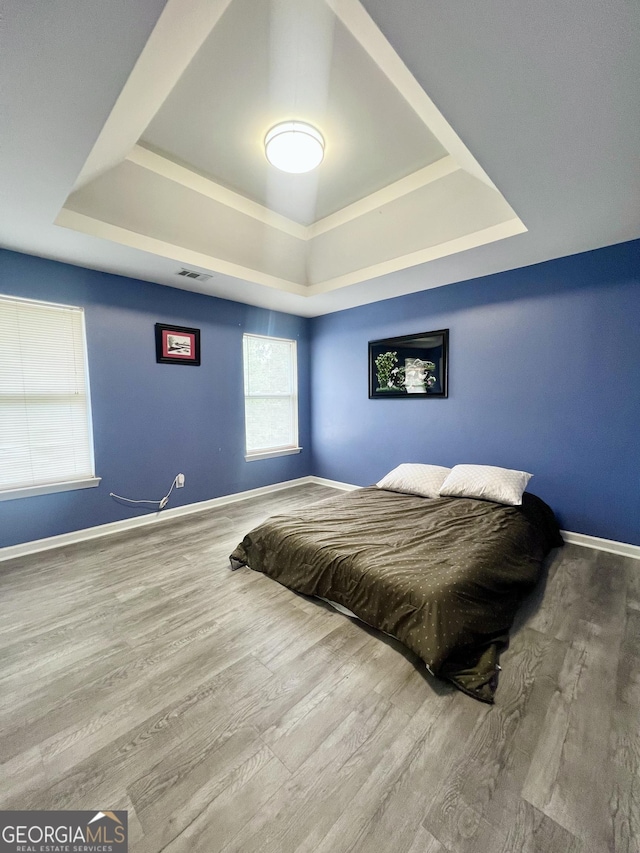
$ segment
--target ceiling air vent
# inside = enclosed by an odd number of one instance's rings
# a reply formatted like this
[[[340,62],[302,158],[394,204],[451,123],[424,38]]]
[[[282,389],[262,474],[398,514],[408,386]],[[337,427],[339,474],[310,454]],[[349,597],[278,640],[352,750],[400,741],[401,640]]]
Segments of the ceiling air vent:
[[[190,270],[185,268],[181,268],[176,274],[179,276],[190,279],[201,281],[205,281],[211,279],[212,277],[211,275],[197,272],[198,271]]]

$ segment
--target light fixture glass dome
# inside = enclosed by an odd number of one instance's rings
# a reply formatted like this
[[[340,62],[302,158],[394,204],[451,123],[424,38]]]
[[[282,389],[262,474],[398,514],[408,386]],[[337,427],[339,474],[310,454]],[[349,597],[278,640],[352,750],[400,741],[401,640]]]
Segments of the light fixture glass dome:
[[[306,123],[295,121],[287,121],[274,126],[267,134],[265,138],[265,153],[270,163],[280,170],[291,173],[305,173],[315,168],[322,162],[324,155],[324,139],[317,129]]]

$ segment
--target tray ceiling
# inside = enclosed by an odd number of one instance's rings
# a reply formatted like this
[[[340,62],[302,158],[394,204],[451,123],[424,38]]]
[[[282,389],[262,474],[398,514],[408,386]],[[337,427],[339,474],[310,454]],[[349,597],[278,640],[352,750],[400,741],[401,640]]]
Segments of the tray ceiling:
[[[447,152],[376,63],[324,2],[271,3],[252,0],[234,0],[203,44],[143,134],[142,144],[301,224],[311,224],[445,156]],[[287,175],[274,169],[266,160],[262,143],[267,131],[277,122],[296,117],[320,129],[327,141],[326,158],[320,169],[309,174]]]
[[[405,66],[358,0],[201,0],[208,28],[195,18],[175,39],[171,19],[180,17],[180,2],[170,0],[57,221],[61,225],[201,268],[303,296],[313,296],[526,231],[525,226]],[[276,123],[294,118],[314,124],[326,139],[325,159],[317,170],[301,176],[280,172],[267,162],[262,144],[266,133]],[[145,84],[157,68],[158,77],[151,97]],[[172,69],[165,68],[169,40],[173,51]],[[175,44],[182,45],[181,62]]]

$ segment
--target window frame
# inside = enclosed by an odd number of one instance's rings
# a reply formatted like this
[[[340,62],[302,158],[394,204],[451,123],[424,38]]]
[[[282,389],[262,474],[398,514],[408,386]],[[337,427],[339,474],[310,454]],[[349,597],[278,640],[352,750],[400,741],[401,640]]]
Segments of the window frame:
[[[96,487],[100,484],[102,478],[95,476],[95,452],[88,357],[85,316],[84,307],[36,299],[23,298],[3,293],[0,296],[0,302],[23,303],[60,310],[77,312],[80,318],[83,353],[82,351],[86,390],[85,409],[87,423],[90,469],[91,473],[78,479],[65,479],[32,484],[24,486],[10,486],[3,488],[0,484],[0,502],[8,500]]]
[[[244,408],[245,458],[247,462],[295,454],[300,453],[302,449],[299,445],[299,404],[297,343],[296,339],[245,332],[242,339],[243,357],[243,392]],[[284,342],[290,345],[291,352],[290,371],[292,394],[253,394],[247,393],[247,374],[246,343],[247,338]],[[249,450],[248,445],[247,416],[247,399],[277,399],[290,398],[293,430],[292,443],[285,445],[279,445],[258,450]]]

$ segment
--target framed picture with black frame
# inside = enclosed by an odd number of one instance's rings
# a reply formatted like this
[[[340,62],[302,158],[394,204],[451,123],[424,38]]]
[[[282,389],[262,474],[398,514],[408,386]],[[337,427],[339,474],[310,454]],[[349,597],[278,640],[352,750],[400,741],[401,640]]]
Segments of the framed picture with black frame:
[[[449,330],[446,329],[378,340],[369,342],[369,399],[413,399],[446,398],[448,394],[448,364]]]
[[[200,330],[196,328],[183,327],[170,324],[155,323],[156,362],[165,364],[200,365]]]

